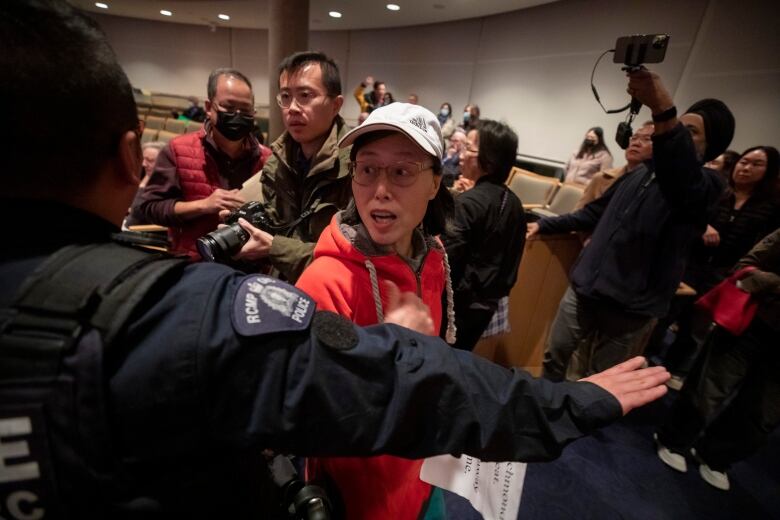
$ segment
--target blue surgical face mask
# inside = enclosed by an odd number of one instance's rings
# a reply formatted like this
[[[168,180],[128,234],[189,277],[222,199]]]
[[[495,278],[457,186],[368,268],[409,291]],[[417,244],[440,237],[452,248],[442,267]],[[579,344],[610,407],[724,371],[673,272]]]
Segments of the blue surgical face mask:
[[[465,111],[463,115],[463,119],[465,123],[466,122],[470,120],[471,116],[470,112],[469,111]]]
[[[444,117],[445,117],[449,116],[450,112],[449,108],[445,107],[442,107],[440,110],[440,114]]]

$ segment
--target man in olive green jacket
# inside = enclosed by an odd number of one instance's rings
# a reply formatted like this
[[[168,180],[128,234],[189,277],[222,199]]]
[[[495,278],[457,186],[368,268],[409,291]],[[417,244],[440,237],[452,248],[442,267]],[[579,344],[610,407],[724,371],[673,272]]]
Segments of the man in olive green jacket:
[[[259,176],[267,212],[276,229],[274,234],[256,228],[244,221],[239,222],[251,235],[238,257],[244,260],[267,260],[272,268],[271,274],[294,283],[311,260],[315,243],[336,212],[345,208],[351,197],[351,185],[348,167],[350,148],[338,149],[338,141],[348,130],[344,121],[338,114],[343,102],[338,68],[333,60],[319,52],[299,52],[285,58],[279,66],[279,92],[277,100],[282,110],[286,130],[271,146],[273,154],[266,163]]]

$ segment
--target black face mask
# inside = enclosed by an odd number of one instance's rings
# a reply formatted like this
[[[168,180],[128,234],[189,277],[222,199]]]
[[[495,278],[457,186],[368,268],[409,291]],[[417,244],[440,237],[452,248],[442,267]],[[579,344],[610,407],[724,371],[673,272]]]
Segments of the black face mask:
[[[245,138],[254,129],[254,117],[241,114],[237,112],[229,112],[217,111],[217,118],[216,129],[226,138],[231,141],[239,141]]]

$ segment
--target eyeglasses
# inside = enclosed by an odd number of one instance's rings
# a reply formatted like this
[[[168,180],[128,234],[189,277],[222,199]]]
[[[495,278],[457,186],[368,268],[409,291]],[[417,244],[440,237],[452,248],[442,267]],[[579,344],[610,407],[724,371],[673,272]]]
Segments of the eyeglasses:
[[[408,187],[415,183],[418,177],[421,172],[432,168],[433,163],[407,162],[398,162],[387,165],[383,165],[372,161],[355,161],[349,163],[350,173],[355,183],[362,186],[371,186],[377,183],[383,170],[386,174],[387,178],[390,183],[396,186],[403,187]]]
[[[630,137],[629,141],[641,141],[645,143],[653,142],[652,141],[652,137],[649,135],[642,135],[634,134]]]
[[[308,106],[316,99],[323,96],[321,95],[309,90],[302,90],[294,93],[284,91],[277,94],[276,98],[278,105],[282,108],[289,109],[293,101],[300,107]]]
[[[475,148],[467,146],[464,149],[465,151],[470,153],[473,154],[478,155],[479,151],[479,148]]]
[[[238,107],[231,105],[223,106],[218,103],[214,101],[213,103],[219,111],[225,112],[229,114],[239,114],[251,117],[255,115],[256,111],[253,106],[252,108]]]

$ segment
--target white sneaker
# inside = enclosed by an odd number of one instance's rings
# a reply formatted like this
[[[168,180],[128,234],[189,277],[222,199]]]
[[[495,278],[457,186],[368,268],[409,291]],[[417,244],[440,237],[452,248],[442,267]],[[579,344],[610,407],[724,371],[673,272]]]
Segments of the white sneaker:
[[[661,444],[658,440],[657,434],[654,434],[654,439],[657,445],[657,455],[666,465],[677,471],[684,473],[687,471],[687,461],[683,455],[673,452]]]
[[[669,380],[665,383],[667,387],[671,389],[676,391],[680,391],[683,386],[684,382],[683,378],[677,375],[672,375]]]
[[[702,463],[699,468],[700,475],[707,483],[720,490],[727,491],[730,489],[730,482],[726,473],[713,470],[707,465]]]

